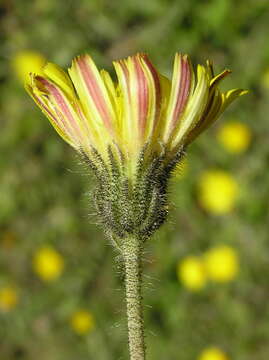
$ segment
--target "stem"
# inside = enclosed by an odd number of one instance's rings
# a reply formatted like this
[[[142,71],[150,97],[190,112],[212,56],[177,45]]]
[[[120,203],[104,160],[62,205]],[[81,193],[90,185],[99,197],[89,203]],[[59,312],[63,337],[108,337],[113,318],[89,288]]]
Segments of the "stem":
[[[128,332],[130,360],[145,360],[144,324],[143,320],[142,297],[141,293],[142,281],[142,249],[139,240],[134,236],[129,238],[125,239],[123,249],[123,254],[125,269],[125,276],[126,298],[127,310]]]

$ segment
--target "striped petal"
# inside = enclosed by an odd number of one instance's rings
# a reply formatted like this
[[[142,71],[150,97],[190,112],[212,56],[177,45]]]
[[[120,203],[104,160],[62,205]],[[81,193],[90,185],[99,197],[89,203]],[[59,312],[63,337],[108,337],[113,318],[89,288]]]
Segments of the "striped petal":
[[[141,62],[146,77],[149,90],[148,95],[148,109],[145,130],[145,139],[149,139],[152,135],[157,126],[160,119],[161,111],[161,107],[163,99],[160,76],[155,68],[147,56],[144,53],[141,58]]]
[[[99,72],[92,59],[88,54],[77,58],[73,61],[72,66],[69,70],[69,73],[78,95],[84,111],[90,123],[101,133],[105,127],[112,135],[113,129],[113,124],[115,121],[116,116],[112,105],[110,99],[107,89]]]
[[[55,129],[62,138],[73,147],[76,147],[75,144],[62,124],[57,117],[57,116],[53,110],[51,109],[47,99],[46,95],[33,86],[27,83],[26,82],[25,87],[26,90],[40,108],[42,111],[47,117]]]
[[[171,91],[168,105],[167,106],[165,124],[163,132],[163,138],[164,142],[168,142],[175,129],[181,122],[182,115],[189,99],[193,91],[193,73],[191,65],[187,55],[181,56],[180,54],[176,54],[174,62],[174,66],[172,80]]]
[[[132,120],[132,113],[130,89],[129,81],[129,77],[130,77],[128,68],[125,60],[121,60],[113,63],[118,79],[119,83],[118,87],[120,106],[121,111],[118,115],[118,125],[119,131],[122,137],[129,148],[134,148],[134,144],[136,140],[135,137],[137,133],[137,129],[136,124]]]
[[[161,99],[162,97],[160,80],[159,75],[150,61],[148,57],[144,54],[138,54],[125,60],[114,62],[114,66],[118,77],[120,94],[122,107],[121,119],[119,120],[121,124],[121,134],[132,149],[141,147],[142,143],[146,142],[151,138],[160,118]]]
[[[51,81],[40,76],[35,76],[33,79],[33,84],[31,92],[36,102],[48,116],[52,124],[64,139],[70,143],[74,147],[78,149],[89,145],[90,136],[90,132],[82,113],[78,103],[74,97],[71,102],[65,93],[56,85]]]
[[[194,91],[189,100],[183,113],[182,118],[179,125],[174,134],[171,146],[173,148],[177,147],[183,143],[187,135],[194,127],[199,120],[207,104],[209,89],[209,81],[207,72],[204,66],[198,65],[197,70],[197,84]]]

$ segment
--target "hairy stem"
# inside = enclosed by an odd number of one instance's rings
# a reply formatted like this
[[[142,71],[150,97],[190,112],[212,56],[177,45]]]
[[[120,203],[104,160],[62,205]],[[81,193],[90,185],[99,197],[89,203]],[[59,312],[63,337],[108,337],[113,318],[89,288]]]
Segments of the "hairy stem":
[[[123,254],[125,269],[125,276],[126,298],[127,309],[128,331],[129,344],[130,360],[145,360],[144,324],[143,321],[142,296],[141,292],[142,282],[142,249],[139,240],[135,236],[125,239],[123,249]]]

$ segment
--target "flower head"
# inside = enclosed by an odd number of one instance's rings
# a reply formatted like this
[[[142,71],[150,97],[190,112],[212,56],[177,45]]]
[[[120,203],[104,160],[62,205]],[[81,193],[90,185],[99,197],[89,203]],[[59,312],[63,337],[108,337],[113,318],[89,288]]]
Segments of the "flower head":
[[[81,309],[73,313],[70,320],[70,324],[72,328],[77,334],[82,335],[89,333],[90,331],[94,329],[95,324],[93,316],[89,311]]]
[[[250,144],[251,140],[251,133],[250,128],[246,125],[238,121],[230,121],[219,128],[217,135],[218,140],[221,144],[228,152],[233,153],[242,153],[247,150]]]
[[[204,264],[203,265],[203,260],[196,256],[189,256],[185,258],[182,261],[178,263],[177,274],[179,279],[183,284],[185,286],[191,290],[195,291],[200,290],[205,287],[207,281],[207,277]]]
[[[114,65],[118,81],[113,81],[109,73],[104,70],[99,71],[89,54],[75,58],[67,73],[56,65],[49,63],[43,68],[43,76],[31,74],[31,81],[26,84],[26,89],[63,139],[78,151],[85,159],[95,174],[98,184],[95,199],[97,211],[110,233],[115,233],[120,237],[134,231],[138,231],[140,237],[148,236],[161,225],[167,215],[167,200],[166,193],[167,181],[174,167],[182,158],[185,148],[201,133],[210,126],[234,99],[247,92],[238,88],[223,93],[218,87],[219,82],[231,72],[227,69],[215,77],[212,64],[208,61],[205,66],[198,65],[195,72],[188,56],[176,54],[174,62],[172,81],[158,73],[146,54],[140,53],[123,60],[115,61]]]
[[[45,57],[40,53],[32,50],[25,50],[19,52],[14,55],[12,59],[12,63],[11,63],[16,75],[22,82],[30,80],[29,79],[29,73],[33,73],[41,75],[42,73],[42,69],[45,65],[46,61]]]
[[[238,255],[235,249],[231,247],[224,245],[219,245],[207,251],[204,256],[204,262],[207,274],[209,278],[217,282],[223,283],[228,282],[232,280],[237,276],[239,269],[239,262]]]
[[[198,187],[198,199],[200,204],[204,209],[213,214],[220,215],[226,214],[232,211],[235,205],[238,196],[239,188],[237,183],[235,179],[228,173],[224,171],[220,170],[209,170],[202,173],[202,174],[199,180]]]
[[[198,358],[198,360],[229,360],[228,356],[220,349],[216,347],[211,347],[204,349]]]
[[[45,281],[52,281],[58,279],[62,273],[64,268],[64,261],[62,256],[52,247],[47,246],[39,249],[35,254],[33,260],[33,269],[40,278]]]
[[[114,82],[106,70],[99,71],[89,55],[78,56],[73,62],[68,74],[56,65],[49,63],[43,68],[44,76],[32,74],[31,82],[26,85],[27,90],[46,115],[60,135],[77,150],[84,153],[90,158],[94,157],[92,153],[94,148],[107,161],[107,152],[108,146],[117,147],[125,158],[127,167],[131,167],[136,162],[145,144],[150,144],[150,151],[161,152],[163,147],[171,152],[175,152],[181,147],[190,143],[215,120],[234,99],[246,93],[246,90],[236,89],[225,92],[221,92],[218,87],[219,82],[231,72],[227,69],[215,77],[210,61],[206,66],[198,65],[195,75],[190,60],[187,55],[175,54],[173,73],[171,81],[157,72],[146,54],[137,54],[126,59],[113,62],[119,82]]]
[[[18,294],[15,288],[10,286],[8,286],[0,288],[0,311],[7,312],[13,309],[17,304],[19,300],[18,295]]]

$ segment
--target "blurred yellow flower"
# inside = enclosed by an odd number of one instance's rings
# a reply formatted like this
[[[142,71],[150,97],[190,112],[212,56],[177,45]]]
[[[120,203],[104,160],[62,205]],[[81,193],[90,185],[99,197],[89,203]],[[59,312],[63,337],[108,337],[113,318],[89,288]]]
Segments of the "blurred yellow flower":
[[[51,281],[55,280],[62,274],[64,267],[64,262],[63,258],[56,250],[51,247],[47,246],[39,249],[34,256],[33,261],[33,269],[40,278],[45,281]]]
[[[200,178],[198,185],[198,200],[201,206],[206,210],[211,213],[219,215],[223,214],[228,213],[233,210],[238,194],[239,189],[237,183],[233,177],[228,173],[224,171],[218,170],[210,170],[203,173]]]
[[[207,280],[206,275],[206,274],[203,262],[199,257],[193,256],[187,256],[182,261],[178,263],[177,271],[178,279],[181,281],[184,286],[191,290],[196,291],[202,289],[205,285]]]
[[[217,282],[227,282],[233,280],[237,276],[239,269],[239,262],[238,255],[235,249],[231,247],[224,245],[220,245],[211,249],[205,253],[204,258],[204,263],[208,277],[213,280]]]
[[[226,150],[232,153],[241,153],[247,150],[250,144],[251,140],[251,132],[248,126],[244,124],[237,121],[233,121],[228,123],[227,123],[220,127],[217,134],[217,139]]]
[[[228,356],[221,350],[219,348],[215,347],[210,347],[205,349],[204,349],[198,358],[198,360],[229,360]]]
[[[13,287],[7,286],[0,289],[0,310],[4,312],[10,311],[11,310],[17,305],[18,301],[18,296],[17,292]]]
[[[42,69],[46,62],[46,58],[41,54],[38,52],[30,50],[25,50],[19,52],[15,54],[12,60],[12,66],[18,78],[23,82],[25,82],[28,78],[30,73],[36,74],[37,75],[41,75],[43,74]]]
[[[73,314],[70,320],[70,324],[72,328],[77,334],[82,335],[83,335],[89,332],[94,328],[95,324],[93,316],[89,311],[85,310],[79,310],[74,313]]]

